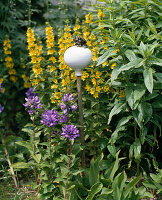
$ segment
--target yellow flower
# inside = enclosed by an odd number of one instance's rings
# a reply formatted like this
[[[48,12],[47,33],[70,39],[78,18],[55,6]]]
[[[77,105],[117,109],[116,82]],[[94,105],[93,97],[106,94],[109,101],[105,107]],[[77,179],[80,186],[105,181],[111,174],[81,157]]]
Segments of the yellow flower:
[[[91,87],[87,84],[85,88],[86,88],[87,91],[90,91]]]
[[[6,88],[2,87],[2,93],[5,93],[5,89]]]
[[[93,17],[90,13],[86,15],[85,18],[85,23],[92,24]]]
[[[54,57],[50,57],[48,60],[52,62],[54,64],[56,62],[56,58]]]
[[[24,88],[30,88],[31,87],[31,83],[29,82],[24,82]]]
[[[105,15],[100,8],[98,11],[98,18],[100,19],[105,16]]]
[[[91,94],[95,94],[95,88],[91,88],[90,91]]]
[[[0,83],[3,83],[4,79],[2,78],[0,78]]]
[[[109,86],[104,86],[103,88],[104,92],[110,91],[108,90],[110,89]]]
[[[119,98],[125,97],[125,93],[121,88],[120,91]]]
[[[112,69],[118,64],[116,62],[111,65],[111,69]]]
[[[79,24],[77,25],[73,28],[74,31],[78,31],[76,30],[80,29],[80,25]]]
[[[94,98],[98,98],[99,97],[98,93],[96,93],[92,96],[94,96]]]
[[[117,49],[113,52],[115,53],[119,52],[119,49]]]
[[[16,74],[16,70],[14,69],[10,69],[8,72],[9,75],[15,75]]]
[[[106,62],[102,63],[103,68],[104,67],[108,65],[108,61],[104,61]]]
[[[11,74],[10,79],[12,82],[16,82],[17,81],[17,77],[16,77],[12,75]]]

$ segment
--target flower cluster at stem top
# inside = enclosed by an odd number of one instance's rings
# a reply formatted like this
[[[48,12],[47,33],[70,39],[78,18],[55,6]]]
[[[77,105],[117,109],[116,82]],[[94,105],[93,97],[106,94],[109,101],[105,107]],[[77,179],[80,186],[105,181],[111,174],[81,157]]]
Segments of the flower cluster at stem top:
[[[72,94],[64,94],[62,101],[64,103],[60,104],[61,111],[62,110],[65,116],[66,115],[68,114],[68,111],[75,111],[77,108],[78,107],[74,105],[74,95]]]
[[[34,113],[34,111],[38,112],[38,110],[42,108],[42,103],[41,105],[40,100],[37,93],[33,93],[33,88],[29,88],[27,92],[26,93],[27,98],[24,99],[26,100],[25,104],[23,104],[25,108],[29,109],[28,110],[28,113],[31,115],[35,114]]]
[[[75,127],[77,126],[71,125],[65,125],[62,129],[62,131],[61,136],[65,138],[67,138],[71,140],[73,140],[81,135],[79,135],[79,130]]]

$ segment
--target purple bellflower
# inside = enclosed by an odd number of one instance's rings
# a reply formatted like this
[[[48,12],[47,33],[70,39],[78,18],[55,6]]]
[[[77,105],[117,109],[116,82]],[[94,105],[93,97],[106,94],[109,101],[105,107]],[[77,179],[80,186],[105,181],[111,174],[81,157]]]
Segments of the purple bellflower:
[[[75,127],[77,126],[71,125],[65,125],[62,129],[62,131],[61,136],[65,138],[67,138],[71,140],[73,140],[81,135],[79,135],[79,130]]]
[[[33,92],[33,88],[30,88],[26,93],[27,98],[24,99],[26,100],[25,104],[23,104],[25,108],[29,109],[28,110],[28,113],[31,115],[33,115],[35,110],[37,113],[38,111],[38,110],[42,108],[42,103],[41,105],[40,100],[37,93],[31,93]]]
[[[2,93],[2,89],[1,84],[0,82],[0,93]]]
[[[43,120],[42,118],[41,123],[47,125],[49,127],[51,127],[57,124],[59,120],[60,114],[59,116],[58,112],[52,109],[53,110],[47,110],[42,114]]]
[[[0,114],[4,109],[4,108],[0,103]]]
[[[73,94],[69,94],[68,96],[68,94],[64,94],[64,96],[62,100],[63,102],[64,103],[60,104],[60,107],[64,114],[65,115],[69,114],[68,113],[68,111],[75,111],[77,108],[77,106],[75,106],[73,100],[74,102],[74,95]]]
[[[62,115],[60,119],[61,124],[62,123],[66,123],[68,120],[66,116],[67,115]]]

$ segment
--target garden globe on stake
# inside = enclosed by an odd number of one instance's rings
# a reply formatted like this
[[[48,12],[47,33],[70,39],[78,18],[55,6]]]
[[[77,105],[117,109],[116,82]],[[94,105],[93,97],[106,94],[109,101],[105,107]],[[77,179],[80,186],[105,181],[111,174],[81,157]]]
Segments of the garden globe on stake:
[[[78,99],[79,117],[80,130],[80,134],[81,144],[83,146],[85,145],[84,138],[83,118],[82,99],[81,83],[82,69],[90,64],[90,63],[92,59],[92,52],[88,49],[86,45],[86,41],[80,37],[77,37],[75,41],[75,43],[76,45],[69,48],[65,51],[64,56],[64,60],[66,64],[70,67],[75,70],[75,74],[77,77],[77,81]],[[85,158],[85,151],[83,150],[81,155],[82,167],[86,167]]]

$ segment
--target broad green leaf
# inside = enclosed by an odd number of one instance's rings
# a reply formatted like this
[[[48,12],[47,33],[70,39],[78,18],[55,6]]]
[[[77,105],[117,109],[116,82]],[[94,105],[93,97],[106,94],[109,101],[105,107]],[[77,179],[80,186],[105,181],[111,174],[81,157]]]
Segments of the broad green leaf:
[[[134,99],[134,103],[138,100],[140,100],[143,96],[144,95],[146,90],[144,89],[138,89],[134,90],[134,97],[133,95]]]
[[[135,178],[127,184],[124,190],[124,191],[123,195],[125,199],[127,198],[130,192],[133,188],[140,180],[142,176],[141,174],[140,176],[139,176]]]
[[[98,182],[99,183],[96,183],[92,186],[88,195],[87,200],[93,200],[94,196],[101,191],[101,190],[103,186],[103,184]]]
[[[134,156],[136,160],[139,160],[141,156],[141,144],[139,139],[136,139],[135,143],[134,141]]]
[[[124,125],[128,122],[129,122],[130,119],[132,119],[132,116],[127,116],[129,117],[123,117],[118,123],[116,129],[117,129]]]
[[[129,60],[130,61],[132,61],[138,58],[136,56],[135,54],[132,50],[126,50],[125,54],[126,56]]]
[[[95,184],[95,183],[99,181],[99,165],[103,158],[103,154],[101,154],[96,160],[92,159],[90,165],[89,178],[89,182],[91,186]]]
[[[34,154],[36,155],[33,154],[32,156],[37,163],[40,163],[41,158],[41,154]]]
[[[119,70],[121,71],[119,72],[126,71],[127,71],[133,68],[138,68],[142,66],[143,64],[143,60],[140,58],[136,58],[136,59],[130,62],[129,63],[122,66],[121,66]]]
[[[118,186],[116,184],[115,190],[114,188],[113,194],[114,200],[120,200],[121,198],[121,191],[120,191]]]
[[[108,149],[111,155],[115,158],[116,156],[116,149],[113,143],[111,146],[111,144],[107,146]]]
[[[126,104],[124,103],[125,104],[121,103],[117,103],[113,108],[110,113],[109,115],[108,124],[109,124],[113,116],[118,114],[119,113],[123,110],[125,109]]]
[[[157,34],[156,26],[150,21],[148,20],[149,27],[151,31],[155,34]]]
[[[31,135],[33,135],[33,130],[29,128],[23,128],[22,131],[30,134]]]
[[[143,121],[145,124],[151,119],[153,111],[152,108],[151,104],[146,102],[141,102],[143,103],[139,104],[138,108],[139,112],[138,119],[139,121]]]
[[[115,51],[109,50],[107,50],[103,55],[99,57],[97,61],[97,65],[95,66],[98,66],[105,62],[107,59],[111,57],[116,55],[117,54],[113,52]]]
[[[18,162],[13,164],[12,163],[11,167],[16,168],[22,169],[29,168],[30,168],[32,164],[23,162]]]
[[[117,79],[117,78],[120,73],[119,68],[120,70],[119,66],[116,66],[113,70],[112,72],[111,81],[112,82]]]
[[[118,156],[120,152],[119,150],[116,154],[116,160],[113,167],[109,178],[110,178],[110,179],[113,183],[113,179],[115,174],[119,167],[119,160]]]
[[[21,146],[25,147],[31,152],[33,152],[33,147],[32,143],[25,141],[19,141],[15,143]]]
[[[143,73],[144,81],[146,87],[151,94],[153,90],[153,72],[152,68],[146,68]]]

